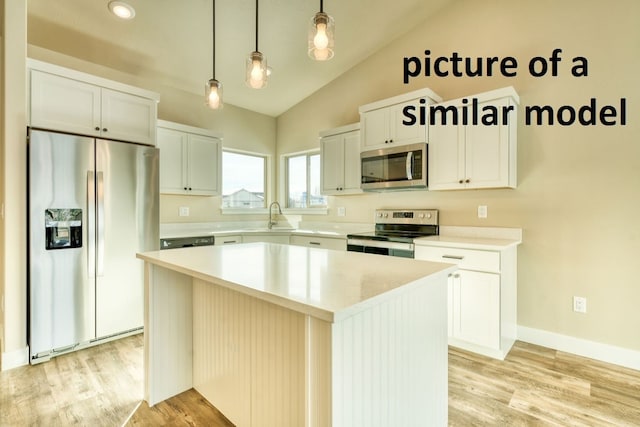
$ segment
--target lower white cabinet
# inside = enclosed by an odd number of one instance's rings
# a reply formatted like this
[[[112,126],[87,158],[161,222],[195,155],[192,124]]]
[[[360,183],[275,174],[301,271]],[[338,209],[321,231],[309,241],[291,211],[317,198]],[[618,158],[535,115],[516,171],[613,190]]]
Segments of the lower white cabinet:
[[[289,234],[256,234],[250,233],[252,234],[244,234],[242,237],[242,243],[263,242],[269,243],[288,244],[289,242]]]
[[[310,247],[315,247],[327,249],[340,250],[346,251],[347,246],[346,243],[346,239],[338,238],[328,238],[318,237],[304,236],[292,235],[290,238],[290,244],[294,245]]]
[[[450,275],[448,281],[448,321],[449,345],[503,360],[516,340],[517,319],[516,246],[492,250],[480,250],[457,247],[426,246],[422,243],[415,246],[415,258],[421,260],[454,263],[460,268]]]
[[[238,244],[243,242],[242,236],[240,235],[230,235],[228,236],[216,236],[215,239],[215,245],[223,245]]]
[[[494,349],[500,349],[500,275],[495,273],[478,272],[465,270],[459,270],[449,279],[452,286],[452,336],[461,340]]]

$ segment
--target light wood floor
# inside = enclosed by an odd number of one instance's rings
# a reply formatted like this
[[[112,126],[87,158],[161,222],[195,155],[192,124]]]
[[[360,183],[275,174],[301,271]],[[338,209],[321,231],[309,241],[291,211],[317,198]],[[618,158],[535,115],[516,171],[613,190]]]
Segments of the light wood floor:
[[[615,366],[525,343],[518,341],[504,362],[449,348],[449,426],[489,425],[508,426],[548,425],[569,426],[640,426],[640,372]],[[59,357],[39,365],[22,367],[0,373],[0,426],[65,426],[69,425],[116,426],[232,426],[225,418],[196,392],[191,390],[150,408],[142,400],[142,335],[138,335]]]

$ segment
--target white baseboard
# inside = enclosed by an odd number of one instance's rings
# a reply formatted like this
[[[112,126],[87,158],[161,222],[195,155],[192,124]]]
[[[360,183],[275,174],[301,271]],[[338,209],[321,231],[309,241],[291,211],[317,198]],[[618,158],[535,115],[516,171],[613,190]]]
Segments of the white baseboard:
[[[518,326],[518,340],[593,359],[633,369],[640,371],[640,351],[633,350],[578,338],[537,329],[530,328],[522,326]]]
[[[24,349],[20,349],[8,352],[2,353],[1,367],[3,371],[9,370],[18,367],[26,365],[29,363],[29,348],[25,347]]]

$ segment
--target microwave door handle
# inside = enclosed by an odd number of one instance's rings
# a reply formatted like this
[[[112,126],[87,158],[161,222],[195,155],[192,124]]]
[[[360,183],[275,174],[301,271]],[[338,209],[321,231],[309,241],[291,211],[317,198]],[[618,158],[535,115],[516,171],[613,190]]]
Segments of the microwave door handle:
[[[412,159],[413,155],[413,152],[409,151],[407,154],[406,161],[406,174],[407,180],[411,181],[413,178],[412,179],[413,171],[413,163]]]

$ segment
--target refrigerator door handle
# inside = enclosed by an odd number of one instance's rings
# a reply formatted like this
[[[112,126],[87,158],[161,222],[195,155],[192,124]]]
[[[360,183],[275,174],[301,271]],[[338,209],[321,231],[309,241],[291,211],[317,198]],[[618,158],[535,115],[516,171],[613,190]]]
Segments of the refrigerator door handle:
[[[96,260],[97,276],[102,276],[104,272],[105,229],[104,204],[104,181],[103,172],[97,172],[97,200],[97,255]]]
[[[95,195],[95,172],[90,170],[87,173],[87,216],[86,214],[88,228],[87,231],[88,240],[87,249],[87,277],[95,277],[95,206],[96,202]]]

